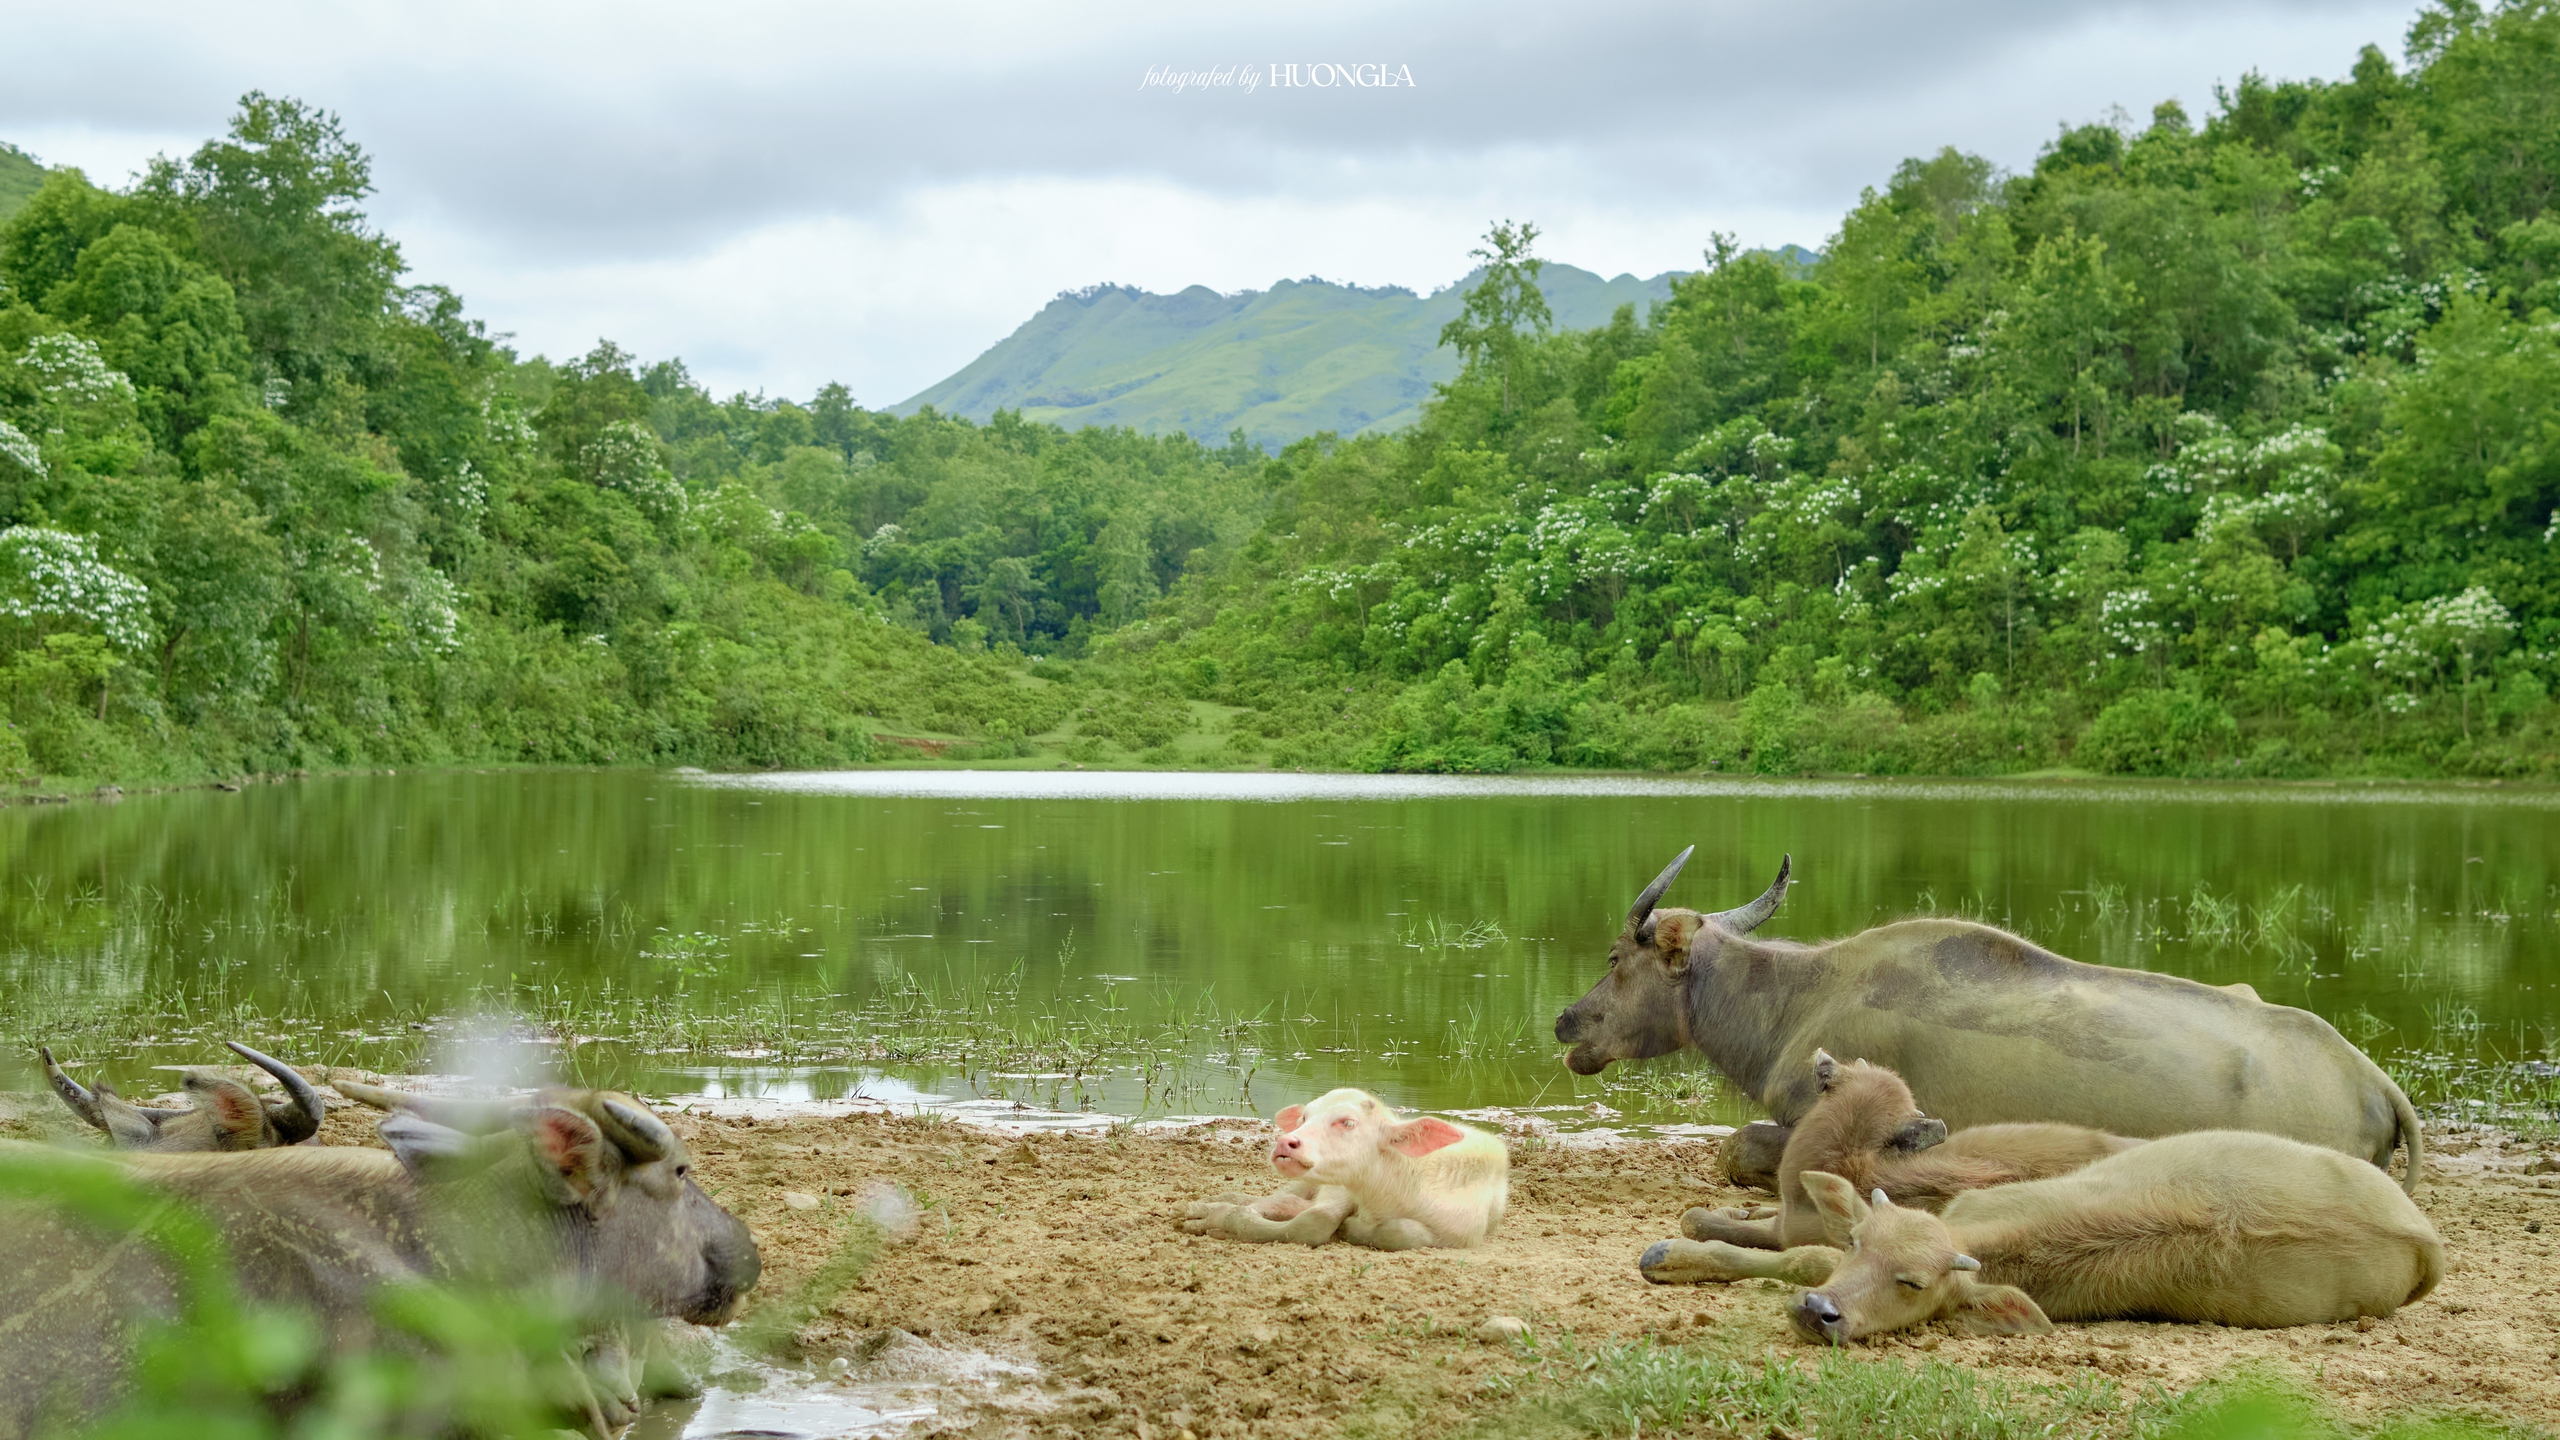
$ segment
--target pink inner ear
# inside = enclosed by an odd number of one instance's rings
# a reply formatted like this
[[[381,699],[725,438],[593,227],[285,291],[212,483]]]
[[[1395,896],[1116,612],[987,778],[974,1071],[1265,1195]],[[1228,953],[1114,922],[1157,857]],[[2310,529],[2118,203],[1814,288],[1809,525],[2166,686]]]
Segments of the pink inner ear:
[[[211,1112],[215,1125],[225,1133],[235,1134],[257,1131],[265,1118],[259,1102],[244,1086],[216,1083],[205,1086],[199,1093],[201,1104]]]
[[[556,1107],[545,1107],[535,1112],[528,1133],[541,1160],[555,1169],[574,1191],[583,1195],[598,1182],[597,1168],[601,1158],[602,1138],[594,1123],[576,1112]]]
[[[1390,1142],[1393,1149],[1406,1156],[1419,1157],[1463,1140],[1468,1133],[1447,1121],[1431,1117],[1421,1117],[1397,1127]]]
[[[1284,1109],[1275,1119],[1275,1125],[1280,1133],[1285,1134],[1298,1128],[1304,1120],[1304,1111],[1302,1106],[1293,1105]]]

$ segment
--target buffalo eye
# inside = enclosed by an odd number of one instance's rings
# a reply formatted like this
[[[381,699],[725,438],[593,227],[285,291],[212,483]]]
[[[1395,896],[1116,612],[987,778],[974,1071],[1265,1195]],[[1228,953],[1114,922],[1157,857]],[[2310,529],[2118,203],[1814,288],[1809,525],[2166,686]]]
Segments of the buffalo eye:
[[[678,1178],[686,1177],[692,1168],[689,1163],[679,1163],[673,1171]]]
[[[1896,1275],[1896,1281],[1900,1286],[1915,1291],[1927,1288],[1927,1282],[1921,1278],[1909,1275]]]
[[[1336,1128],[1347,1129],[1352,1128],[1354,1122],[1351,1117],[1343,1116],[1336,1119],[1333,1123]]]

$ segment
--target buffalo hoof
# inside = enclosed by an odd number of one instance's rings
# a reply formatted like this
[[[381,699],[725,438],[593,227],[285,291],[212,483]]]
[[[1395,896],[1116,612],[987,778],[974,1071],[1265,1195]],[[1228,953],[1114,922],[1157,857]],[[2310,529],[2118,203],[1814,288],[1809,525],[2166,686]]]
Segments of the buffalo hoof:
[[[1720,1241],[1743,1248],[1769,1250],[1780,1249],[1776,1207],[1723,1207],[1714,1209],[1693,1208],[1684,1213],[1681,1224],[1683,1234],[1691,1241],[1703,1242]]]
[[[1777,1171],[1792,1129],[1767,1121],[1752,1121],[1725,1139],[1719,1149],[1718,1164],[1721,1177],[1730,1185],[1776,1191]]]
[[[1841,1258],[1841,1252],[1823,1247],[1801,1247],[1780,1252],[1743,1248],[1720,1242],[1701,1242],[1677,1239],[1655,1242],[1639,1258],[1639,1270],[1649,1282],[1666,1285],[1732,1282],[1747,1279],[1776,1279],[1803,1286],[1819,1285],[1826,1280]]]
[[[1706,1283],[1725,1283],[1753,1277],[1753,1270],[1735,1263],[1742,1252],[1720,1242],[1704,1242],[1666,1239],[1647,1247],[1638,1261],[1640,1271],[1647,1280],[1658,1285],[1686,1285]]]

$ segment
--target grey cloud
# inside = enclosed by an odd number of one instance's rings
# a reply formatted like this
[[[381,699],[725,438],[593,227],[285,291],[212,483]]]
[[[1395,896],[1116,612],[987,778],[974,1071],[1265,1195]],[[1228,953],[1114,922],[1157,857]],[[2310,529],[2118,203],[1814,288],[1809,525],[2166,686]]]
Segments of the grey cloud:
[[[641,256],[681,253],[759,223],[824,214],[881,214],[920,185],[1033,176],[1137,176],[1214,194],[1368,195],[1517,188],[1552,197],[1712,191],[1777,206],[1834,206],[1904,154],[1985,139],[1985,113],[2013,144],[2022,118],[2040,139],[2056,120],[2161,98],[2108,90],[2100,76],[2070,75],[2047,116],[2020,115],[2057,78],[2020,73],[2014,60],[2093,24],[2210,28],[2251,19],[2337,22],[2336,7],[2280,0],[2240,5],[2174,0],[2146,4],[1964,3],[1641,3],[1608,6],[1414,4],[1244,17],[1099,12],[1071,38],[1024,37],[997,12],[948,11],[884,35],[881,11],[769,11],[634,18],[631,33],[581,46],[573,26],[462,24],[440,33],[354,33],[323,18],[280,47],[230,48],[205,34],[222,16],[139,28],[57,12],[29,27],[42,62],[20,71],[0,103],[0,126],[72,118],[161,130],[185,116],[213,129],[236,91],[255,85],[337,108],[376,157],[386,214],[432,215],[503,249]],[[1277,62],[1380,61],[1411,66],[1418,91],[1165,94],[1138,90],[1146,67]],[[2394,44],[2406,12],[2384,9],[2368,39]]]

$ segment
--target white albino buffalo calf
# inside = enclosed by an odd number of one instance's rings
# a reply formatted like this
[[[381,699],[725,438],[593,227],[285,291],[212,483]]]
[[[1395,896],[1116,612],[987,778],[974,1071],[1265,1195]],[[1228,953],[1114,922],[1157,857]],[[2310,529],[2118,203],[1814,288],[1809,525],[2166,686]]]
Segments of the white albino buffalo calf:
[[[1184,1230],[1256,1242],[1286,1241],[1316,1246],[1336,1237],[1387,1251],[1426,1247],[1470,1248],[1492,1237],[1507,1207],[1508,1150],[1499,1136],[1428,1116],[1400,1120],[1389,1107],[1362,1090],[1344,1088],[1279,1113],[1271,1155],[1273,1167],[1290,1183],[1266,1198],[1232,1195],[1185,1206]]]

